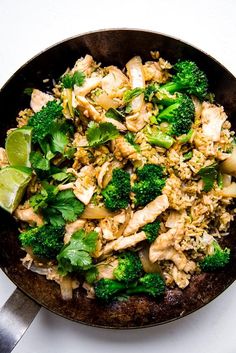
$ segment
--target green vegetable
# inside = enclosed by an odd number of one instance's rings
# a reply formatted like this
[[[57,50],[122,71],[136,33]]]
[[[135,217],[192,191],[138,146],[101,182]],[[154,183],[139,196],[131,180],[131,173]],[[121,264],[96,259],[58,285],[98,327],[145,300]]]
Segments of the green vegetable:
[[[63,238],[65,231],[63,226],[44,225],[42,226],[30,229],[28,231],[21,233],[19,237],[21,242],[22,246],[26,248],[31,248],[34,255],[41,258],[54,259],[60,251],[64,244],[63,242]]]
[[[118,256],[118,266],[114,269],[113,274],[115,278],[119,281],[129,282],[133,281],[137,279],[142,275],[143,269],[142,264],[138,255],[139,254],[130,251],[126,251],[119,255]]]
[[[189,152],[183,155],[183,161],[188,161],[189,160],[193,157],[193,153],[194,152],[190,151]]]
[[[194,119],[195,115],[195,108],[193,102],[191,98],[184,94],[177,94],[170,100],[172,101],[171,105],[170,105],[160,112],[160,113],[157,117],[157,122],[166,122],[170,125],[166,134],[178,136],[185,134],[188,134]]]
[[[221,247],[215,240],[213,243],[214,248],[214,252],[212,255],[208,255],[199,263],[200,267],[202,270],[207,272],[209,271],[213,271],[218,269],[223,268],[229,263],[230,259],[230,249],[227,248],[223,249]]]
[[[188,142],[191,138],[193,136],[194,130],[192,129],[190,129],[188,133],[181,136],[180,135],[179,142],[183,144]]]
[[[130,132],[129,132],[124,136],[126,140],[127,141],[139,152],[140,152],[140,148],[139,144],[135,143],[135,137],[134,133]]]
[[[148,242],[151,243],[157,238],[160,227],[160,221],[155,221],[152,223],[146,224],[141,230],[145,232],[147,239]]]
[[[152,164],[146,164],[143,168],[137,169],[138,180],[133,186],[132,190],[135,194],[135,200],[136,206],[144,206],[153,200],[162,193],[162,190],[165,184],[165,179],[163,175],[163,168],[160,166]]]
[[[48,159],[46,159],[40,151],[32,151],[30,155],[30,159],[32,170],[33,168],[36,172],[37,173],[39,171],[49,171],[50,169],[50,163]]]
[[[206,167],[201,168],[199,172],[198,173],[202,179],[204,184],[203,191],[207,192],[211,190],[212,190],[215,181],[217,181],[218,177],[218,164],[216,163],[214,163]]]
[[[90,284],[94,283],[97,279],[99,272],[97,267],[93,265],[92,267],[85,271],[84,275],[85,277],[86,282],[88,282]]]
[[[72,75],[68,73],[61,77],[61,82],[64,88],[73,88],[75,84],[76,85],[79,86],[83,85],[85,78],[85,76],[83,72],[77,71]]]
[[[41,141],[49,134],[55,123],[56,119],[60,119],[62,116],[62,109],[63,109],[60,103],[59,103],[55,100],[51,101],[49,101],[40,111],[36,113],[31,117],[30,118],[28,122],[28,126],[30,126],[33,128],[32,133],[32,139],[33,143],[39,142]]]
[[[102,191],[102,195],[104,198],[104,202],[106,207],[111,210],[114,211],[127,207],[129,203],[129,196],[131,191],[130,178],[130,174],[122,169],[117,168],[113,170],[112,177],[111,181],[108,184]]]
[[[154,84],[149,84],[146,88],[144,94],[145,101],[151,102],[149,101],[155,102],[157,103],[158,101],[155,96],[155,95],[158,91],[160,87],[157,83],[152,83]]]
[[[106,117],[114,119],[118,121],[123,121],[125,117],[125,114],[120,110],[112,108],[109,108],[105,114]]]
[[[144,89],[142,88],[136,87],[138,88],[131,89],[133,90],[128,90],[124,92],[124,96],[123,97],[124,103],[129,103],[135,98],[144,92]]]
[[[159,130],[155,127],[151,128],[150,126],[147,126],[144,131],[144,133],[146,137],[148,142],[152,145],[154,145],[168,149],[172,146],[175,141],[174,138],[167,134]]]
[[[157,298],[163,295],[165,290],[165,283],[163,279],[160,274],[149,273],[140,278],[137,282],[132,283],[120,282],[115,280],[109,279],[104,278],[95,283],[95,293],[96,297],[102,301],[108,302],[115,298],[119,294],[126,294],[130,295],[143,293],[155,298]]]
[[[180,61],[175,64],[173,68],[175,73],[172,77],[172,81],[168,82],[160,87],[160,91],[166,91],[170,93],[180,92],[184,92],[191,95],[194,95],[203,101],[207,94],[208,85],[208,81],[205,73],[199,69],[195,62],[187,60],[183,61]]]
[[[35,195],[30,198],[30,204],[36,212],[41,211],[42,214],[45,220],[55,226],[63,225],[67,222],[72,222],[76,220],[80,216],[84,210],[84,206],[75,196],[72,190],[59,191],[57,187],[44,183],[44,187],[39,193]]]
[[[118,129],[111,123],[110,122],[106,122],[98,124],[94,122],[91,122],[86,132],[86,136],[90,147],[97,147],[105,143],[118,137],[119,133]]]
[[[58,269],[59,273],[63,276],[75,271],[83,271],[89,269],[92,265],[92,259],[91,254],[96,250],[98,235],[98,233],[94,231],[87,233],[81,229],[74,233],[71,237],[70,242],[63,247],[57,257],[58,265]]]

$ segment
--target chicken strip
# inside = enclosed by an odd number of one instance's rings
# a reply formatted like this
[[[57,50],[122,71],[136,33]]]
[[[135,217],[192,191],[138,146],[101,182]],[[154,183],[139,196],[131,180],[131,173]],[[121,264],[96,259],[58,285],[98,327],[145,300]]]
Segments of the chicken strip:
[[[78,71],[85,73],[86,75],[90,75],[94,69],[97,65],[94,60],[92,56],[87,54],[83,59],[83,57],[77,60],[72,70],[71,71],[72,74]]]
[[[37,89],[33,89],[31,96],[30,106],[35,113],[40,111],[49,101],[51,101],[55,99],[52,95],[47,94]]]
[[[138,153],[134,146],[129,143],[123,136],[120,136],[113,141],[114,149],[114,156],[115,156],[117,160],[123,160],[123,158],[133,160],[141,160],[142,157],[140,153]]]
[[[143,209],[136,211],[131,218],[125,230],[124,231],[124,236],[127,236],[136,232],[137,231],[146,224],[154,222],[157,217],[169,207],[169,204],[168,199],[166,195],[162,195],[157,197],[143,208]]]
[[[39,215],[34,212],[32,207],[27,207],[27,209],[25,205],[21,205],[15,210],[14,215],[18,220],[26,222],[30,225],[33,226],[40,226],[44,224],[44,222],[42,216]]]
[[[125,76],[121,70],[114,66],[110,66],[106,68],[108,70],[108,74],[102,79],[101,84],[102,88],[111,98],[123,96],[123,89],[124,87],[128,87],[129,82],[127,77]]]
[[[101,81],[101,77],[99,76],[93,76],[91,77],[86,79],[83,84],[84,85],[80,86],[75,85],[74,89],[75,97],[80,96],[85,96],[100,85]]]
[[[134,246],[138,243],[144,240],[146,240],[146,236],[145,232],[141,231],[141,232],[134,234],[130,236],[124,237],[126,236],[122,236],[117,239],[110,242],[106,244],[102,251],[102,255],[108,255],[114,251],[118,251],[126,249]]]
[[[73,234],[80,229],[82,229],[84,226],[86,222],[85,220],[77,219],[77,220],[71,223],[66,224],[65,229],[66,232],[64,236],[64,242],[65,244],[69,242],[72,235]]]

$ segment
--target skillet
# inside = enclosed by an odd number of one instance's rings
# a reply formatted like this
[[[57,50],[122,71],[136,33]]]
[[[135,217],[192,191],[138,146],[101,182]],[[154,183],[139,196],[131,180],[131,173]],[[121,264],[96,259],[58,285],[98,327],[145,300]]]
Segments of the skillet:
[[[134,296],[125,301],[119,301],[104,305],[94,300],[88,299],[84,290],[80,287],[74,293],[72,301],[62,301],[59,286],[45,277],[29,271],[23,267],[20,261],[24,254],[19,245],[17,238],[17,225],[12,216],[0,209],[0,266],[9,278],[18,288],[6,305],[0,313],[0,338],[3,342],[3,337],[6,327],[1,326],[4,316],[17,312],[25,323],[25,328],[37,312],[40,306],[44,307],[59,315],[71,320],[92,326],[122,329],[147,327],[165,323],[182,317],[204,306],[224,291],[236,278],[236,266],[233,265],[236,259],[235,222],[231,224],[230,235],[224,239],[224,245],[230,247],[232,251],[232,259],[230,264],[226,269],[213,273],[207,273],[193,276],[190,285],[184,290],[177,289],[167,290],[163,300],[158,301],[142,296]],[[97,62],[107,65],[112,64],[121,67],[134,55],[140,55],[143,60],[150,60],[150,50],[159,50],[162,57],[173,63],[182,58],[193,60],[205,71],[209,80],[210,91],[214,92],[216,101],[224,107],[235,130],[236,106],[235,102],[236,92],[236,79],[231,73],[212,57],[188,44],[174,38],[158,33],[139,30],[123,29],[103,30],[80,35],[62,42],[53,46],[36,56],[19,69],[7,82],[0,92],[1,117],[0,122],[0,145],[3,147],[6,131],[10,128],[15,126],[15,119],[18,111],[29,106],[29,97],[24,94],[24,88],[33,87],[46,91],[50,90],[53,85],[53,79],[57,80],[67,67],[71,67],[78,58],[87,54],[91,54]],[[18,339],[12,339],[12,346],[21,337],[18,332]],[[8,345],[8,350],[0,349],[2,353],[11,351]],[[49,82],[43,83],[44,78],[48,78]],[[4,337],[11,335],[11,329]],[[9,342],[5,342],[5,348]]]

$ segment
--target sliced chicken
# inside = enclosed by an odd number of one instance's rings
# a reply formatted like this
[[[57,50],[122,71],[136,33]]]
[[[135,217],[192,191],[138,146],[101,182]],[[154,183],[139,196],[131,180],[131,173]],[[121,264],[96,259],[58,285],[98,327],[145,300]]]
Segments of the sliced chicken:
[[[77,179],[74,184],[74,193],[77,198],[86,205],[89,203],[92,197],[96,187],[95,170],[93,166],[89,165],[90,166],[85,166],[79,171]]]
[[[220,136],[223,123],[224,123],[227,118],[227,115],[226,115],[222,106],[217,106],[208,102],[204,102],[202,105],[201,120],[202,118],[202,126],[203,134],[210,139],[215,142],[220,140]]]
[[[103,238],[107,240],[113,240],[119,237],[121,234],[123,226],[126,222],[128,216],[128,212],[124,209],[122,212],[117,215],[113,217],[109,217],[105,218],[100,221],[99,226],[101,227],[102,233]]]
[[[75,97],[80,96],[85,96],[100,85],[101,81],[101,77],[99,76],[93,76],[89,78],[86,78],[82,86],[77,86],[75,85],[74,89]]]
[[[127,87],[128,87],[129,82],[127,77],[125,76],[121,70],[114,66],[110,66],[106,68],[108,70],[108,74],[102,79],[101,84],[103,90],[111,97],[119,97],[123,95],[123,91],[122,88]]]
[[[189,283],[189,278],[190,278],[189,274],[188,274],[183,271],[178,270],[178,269],[175,265],[172,270],[172,275],[175,282],[179,288],[183,289],[187,287]]]
[[[35,213],[32,207],[26,207],[25,205],[21,205],[15,210],[14,215],[17,219],[28,223],[29,225],[34,226],[40,226],[44,224],[43,219],[43,217]]]
[[[93,58],[92,56],[87,54],[84,58],[81,58],[77,60],[72,70],[70,71],[73,73],[77,71],[83,72],[84,73],[88,75],[90,75],[95,67],[96,67],[96,63],[95,63]]]
[[[114,154],[117,160],[123,160],[123,158],[133,160],[140,160],[142,157],[140,153],[138,153],[136,149],[122,136],[120,136],[114,140]]]
[[[137,231],[146,224],[154,222],[157,217],[169,207],[169,204],[168,199],[166,195],[162,195],[157,197],[143,208],[143,209],[136,211],[131,218],[125,230],[124,231],[124,236],[127,236],[136,232]]]
[[[112,259],[106,262],[107,263],[102,263],[97,265],[98,275],[97,280],[101,279],[102,278],[114,279],[114,277],[113,273],[114,269],[118,266],[118,259],[114,258],[110,258]]]
[[[47,94],[37,89],[33,89],[31,96],[30,106],[35,113],[40,111],[49,101],[51,101],[55,99],[52,95]]]
[[[65,229],[66,232],[64,236],[64,242],[65,244],[69,242],[72,235],[73,234],[80,229],[82,229],[84,226],[86,221],[84,220],[79,219],[71,223],[66,224]]]
[[[144,240],[146,240],[146,236],[145,232],[141,231],[141,232],[134,234],[130,236],[124,237],[126,236],[122,236],[117,239],[110,242],[106,244],[102,251],[102,256],[107,255],[111,253],[113,251],[118,251],[126,249],[134,246],[138,243]]]

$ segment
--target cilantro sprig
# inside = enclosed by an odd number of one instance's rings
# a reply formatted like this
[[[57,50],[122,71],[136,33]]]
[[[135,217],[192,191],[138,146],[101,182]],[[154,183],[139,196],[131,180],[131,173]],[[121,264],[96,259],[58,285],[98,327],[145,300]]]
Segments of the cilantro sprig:
[[[61,251],[57,256],[58,264],[58,270],[61,275],[66,275],[69,273],[76,271],[81,271],[88,270],[92,265],[92,259],[91,255],[96,249],[97,242],[98,238],[98,233],[94,231],[87,233],[82,229],[74,233],[71,238],[69,243],[64,246]]]

